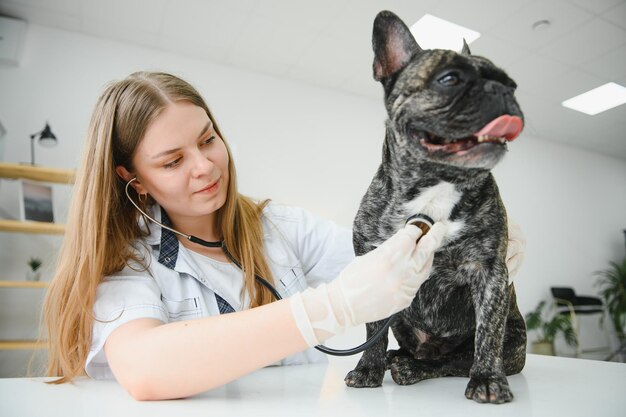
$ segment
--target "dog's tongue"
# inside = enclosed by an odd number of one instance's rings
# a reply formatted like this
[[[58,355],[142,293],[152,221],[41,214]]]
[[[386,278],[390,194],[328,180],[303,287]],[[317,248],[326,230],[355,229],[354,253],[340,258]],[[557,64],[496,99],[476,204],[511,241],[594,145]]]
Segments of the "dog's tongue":
[[[503,137],[512,142],[521,132],[523,127],[523,123],[520,117],[507,115],[503,115],[491,121],[478,132],[474,134],[477,137],[484,135],[495,137]]]

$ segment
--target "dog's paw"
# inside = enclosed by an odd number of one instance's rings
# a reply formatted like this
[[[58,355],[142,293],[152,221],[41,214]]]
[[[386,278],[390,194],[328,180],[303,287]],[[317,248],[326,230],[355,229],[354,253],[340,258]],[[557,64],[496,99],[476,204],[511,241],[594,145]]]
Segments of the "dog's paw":
[[[410,385],[425,379],[423,373],[423,372],[414,358],[400,355],[395,357],[391,360],[390,367],[392,379],[399,385]]]
[[[490,403],[499,404],[512,401],[513,395],[507,382],[506,377],[494,377],[490,378],[484,377],[472,377],[467,386],[465,393],[466,398],[473,400],[480,403]]]
[[[395,358],[409,356],[406,352],[400,349],[396,350],[388,350],[386,353],[386,359],[385,361],[386,369],[390,369],[393,362]]]
[[[348,373],[345,379],[346,385],[350,387],[360,388],[367,387],[378,387],[382,385],[385,369],[357,368]]]

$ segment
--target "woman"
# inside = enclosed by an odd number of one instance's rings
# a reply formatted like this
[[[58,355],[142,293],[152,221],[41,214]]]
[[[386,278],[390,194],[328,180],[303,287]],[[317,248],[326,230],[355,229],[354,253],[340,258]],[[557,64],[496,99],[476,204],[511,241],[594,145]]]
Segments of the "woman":
[[[353,325],[382,319],[408,306],[429,272],[434,254],[446,231],[445,225],[438,222],[416,246],[422,231],[409,225],[367,255],[353,260],[350,233],[298,209],[280,206],[266,201],[258,203],[238,193],[232,156],[207,105],[191,85],[169,74],[143,72],[110,85],[101,96],[93,112],[85,151],[78,175],[57,270],[47,295],[44,312],[49,342],[48,376],[60,376],[59,384],[86,373],[93,378],[115,378],[137,399],[160,399],[184,397],[216,387],[271,363],[304,363],[319,360],[319,354],[309,348]],[[234,266],[221,248],[204,247],[148,220],[134,207],[133,202],[164,225],[208,241],[222,241],[243,269]],[[276,286],[285,299],[274,302],[271,293],[254,279],[256,273]]]

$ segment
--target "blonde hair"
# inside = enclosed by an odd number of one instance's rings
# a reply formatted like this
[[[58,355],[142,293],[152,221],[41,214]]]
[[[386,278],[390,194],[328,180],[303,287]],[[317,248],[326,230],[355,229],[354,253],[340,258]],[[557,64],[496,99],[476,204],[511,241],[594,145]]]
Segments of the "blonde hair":
[[[86,146],[78,172],[64,238],[55,273],[46,296],[42,316],[48,347],[47,376],[60,376],[54,383],[65,383],[84,373],[84,366],[92,342],[93,310],[98,285],[104,277],[121,270],[131,259],[142,264],[145,260],[137,259],[130,247],[131,243],[143,235],[138,223],[140,215],[127,199],[124,190],[125,183],[116,175],[115,166],[122,165],[132,172],[132,158],[149,125],[170,102],[188,101],[204,109],[221,137],[218,126],[208,107],[197,91],[188,83],[170,74],[150,72],[138,72],[108,86],[99,99],[93,112],[88,132]],[[261,214],[268,200],[258,203],[238,193],[234,166],[230,149],[226,146],[229,157],[229,181],[226,202],[217,212],[218,225],[229,251],[242,265],[245,275],[245,287],[253,308],[273,301],[271,293],[254,279],[255,273],[273,283],[272,275],[264,256]]]

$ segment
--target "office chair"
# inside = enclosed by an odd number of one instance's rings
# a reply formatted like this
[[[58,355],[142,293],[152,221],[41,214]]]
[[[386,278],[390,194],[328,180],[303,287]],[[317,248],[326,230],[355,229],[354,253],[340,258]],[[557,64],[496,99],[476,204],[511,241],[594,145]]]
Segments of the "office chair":
[[[609,321],[607,312],[601,299],[597,297],[583,296],[576,295],[574,289],[569,287],[551,287],[551,292],[555,302],[555,309],[558,314],[570,315],[577,343],[576,348],[576,355],[578,358],[581,354],[607,350],[611,349],[609,346],[583,350],[580,341],[580,323],[576,315],[601,314]]]

